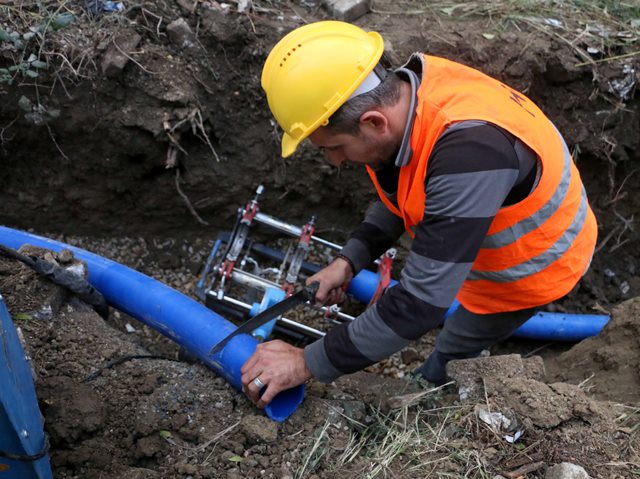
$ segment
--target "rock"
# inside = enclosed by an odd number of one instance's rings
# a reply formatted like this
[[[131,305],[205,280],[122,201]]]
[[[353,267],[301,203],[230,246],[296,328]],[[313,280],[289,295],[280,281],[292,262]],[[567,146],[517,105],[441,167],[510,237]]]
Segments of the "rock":
[[[64,249],[57,253],[57,258],[60,263],[64,265],[68,264],[73,262],[75,258],[74,257],[72,251],[68,249]]]
[[[194,13],[194,12],[197,7],[198,1],[196,0],[176,0],[176,2],[183,12],[183,13],[188,14]]]
[[[325,8],[335,19],[347,22],[352,22],[370,11],[371,7],[371,0],[324,0],[323,4]]]
[[[415,349],[411,348],[407,348],[401,351],[401,357],[403,364],[410,364],[424,359]]]
[[[180,18],[170,23],[167,27],[167,33],[171,42],[184,49],[193,47],[195,42],[195,36],[184,18]]]
[[[548,469],[545,475],[545,479],[588,479],[591,477],[589,475],[583,467],[571,463],[563,462],[564,463],[557,464]]]
[[[243,418],[241,422],[241,428],[250,443],[260,444],[261,443],[271,443],[277,440],[278,427],[277,423],[264,416],[251,415]]]
[[[113,42],[105,54],[101,66],[102,73],[109,78],[117,77],[123,70],[130,59],[129,56],[131,51],[136,48],[142,39],[140,35],[136,33],[130,33],[125,35],[120,35],[113,40]]]
[[[366,415],[366,405],[361,401],[353,400],[351,401],[343,401],[342,404],[343,409],[346,416],[351,419],[358,422],[363,422]]]

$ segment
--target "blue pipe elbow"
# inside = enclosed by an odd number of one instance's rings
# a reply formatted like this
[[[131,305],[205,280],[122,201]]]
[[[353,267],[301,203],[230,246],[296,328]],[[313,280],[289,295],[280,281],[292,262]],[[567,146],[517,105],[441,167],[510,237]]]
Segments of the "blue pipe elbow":
[[[212,347],[236,329],[236,326],[203,305],[162,283],[132,269],[82,249],[53,240],[5,227],[0,225],[0,244],[17,249],[26,243],[58,252],[63,249],[72,250],[75,256],[88,264],[89,282],[104,295],[109,304],[153,328],[177,343],[232,384],[238,390],[242,389],[240,368],[255,351],[258,341],[249,335],[240,335],[232,339],[221,352],[210,358],[208,353]],[[277,395],[265,409],[266,415],[276,421],[282,421],[291,415],[302,402],[304,395],[304,386],[298,386]]]
[[[268,287],[264,293],[261,303],[254,303],[252,308],[249,313],[249,316],[252,317],[285,299],[286,295],[285,291],[281,289],[273,287]],[[257,340],[264,340],[270,337],[275,326],[278,318],[274,318],[274,319],[255,329],[252,334]]]

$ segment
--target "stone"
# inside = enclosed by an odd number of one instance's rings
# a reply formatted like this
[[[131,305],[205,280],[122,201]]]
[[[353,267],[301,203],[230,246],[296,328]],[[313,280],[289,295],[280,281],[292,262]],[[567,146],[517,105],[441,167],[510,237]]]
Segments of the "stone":
[[[176,0],[176,2],[181,9],[185,14],[190,14],[194,13],[195,9],[197,8],[198,0]]]
[[[130,33],[126,35],[120,35],[115,38],[103,58],[101,66],[102,73],[109,78],[117,77],[123,70],[129,61],[130,52],[138,46],[142,38],[138,33]]]
[[[335,19],[347,22],[351,22],[359,18],[367,13],[371,10],[371,0],[324,0],[323,5],[325,8]]]
[[[564,463],[557,464],[548,469],[545,475],[545,479],[590,479],[589,475],[583,467],[571,463],[563,462]]]
[[[72,251],[68,249],[63,249],[57,254],[57,258],[60,263],[64,265],[72,263],[74,261],[74,257]]]
[[[184,18],[180,18],[170,23],[167,27],[167,34],[171,42],[184,49],[193,47],[195,43],[195,35]]]
[[[353,400],[351,401],[343,401],[342,405],[345,415],[349,418],[360,423],[364,421],[366,414],[366,406],[363,401]]]
[[[404,364],[409,364],[420,361],[424,361],[426,358],[424,357],[413,348],[407,348],[401,351],[401,359]]]

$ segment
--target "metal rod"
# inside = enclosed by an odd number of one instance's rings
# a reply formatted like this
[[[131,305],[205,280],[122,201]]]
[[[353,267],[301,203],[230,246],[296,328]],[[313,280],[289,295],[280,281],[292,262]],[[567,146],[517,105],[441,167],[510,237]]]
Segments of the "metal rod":
[[[278,320],[277,324],[284,327],[313,337],[317,339],[323,337],[326,333],[323,332],[311,327],[301,324],[286,318],[282,317]],[[236,307],[249,311],[251,310],[251,305],[225,295],[221,300]]]
[[[248,287],[256,288],[263,291],[270,287],[281,289],[281,286],[273,282],[260,277],[239,269],[234,268],[232,274],[232,279],[233,281]]]
[[[277,324],[287,329],[295,331],[312,337],[315,339],[319,339],[325,336],[326,333],[300,323],[282,317],[278,320]]]
[[[253,220],[258,222],[295,237],[299,237],[302,232],[302,228],[297,226],[286,223],[271,216],[260,212],[257,212]],[[338,251],[342,249],[342,246],[312,235],[311,239],[316,242],[322,244]]]
[[[264,291],[270,287],[281,289],[281,286],[276,283],[254,275],[245,271],[234,268],[232,276],[233,281],[248,287],[252,287]],[[342,322],[349,321],[353,321],[355,318],[339,311],[331,311],[331,316],[334,316]],[[325,314],[331,309],[324,306],[308,305],[310,307]]]

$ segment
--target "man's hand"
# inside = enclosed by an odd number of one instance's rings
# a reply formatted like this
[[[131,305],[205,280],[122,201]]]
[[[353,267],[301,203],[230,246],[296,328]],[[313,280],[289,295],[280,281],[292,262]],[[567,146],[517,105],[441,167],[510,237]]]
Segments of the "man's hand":
[[[258,345],[254,353],[241,368],[243,388],[250,400],[255,403],[258,407],[263,408],[281,391],[300,385],[312,377],[312,375],[305,362],[303,349],[297,348],[279,340],[273,340]],[[262,388],[255,384],[258,377],[260,383],[265,384]],[[260,397],[260,392],[264,387],[264,392]]]
[[[314,275],[305,280],[307,285],[313,282],[318,282],[319,286],[316,295],[316,300],[320,305],[341,303],[344,299],[345,295],[343,287],[352,279],[353,273],[350,264],[342,258],[338,257],[334,261]]]

